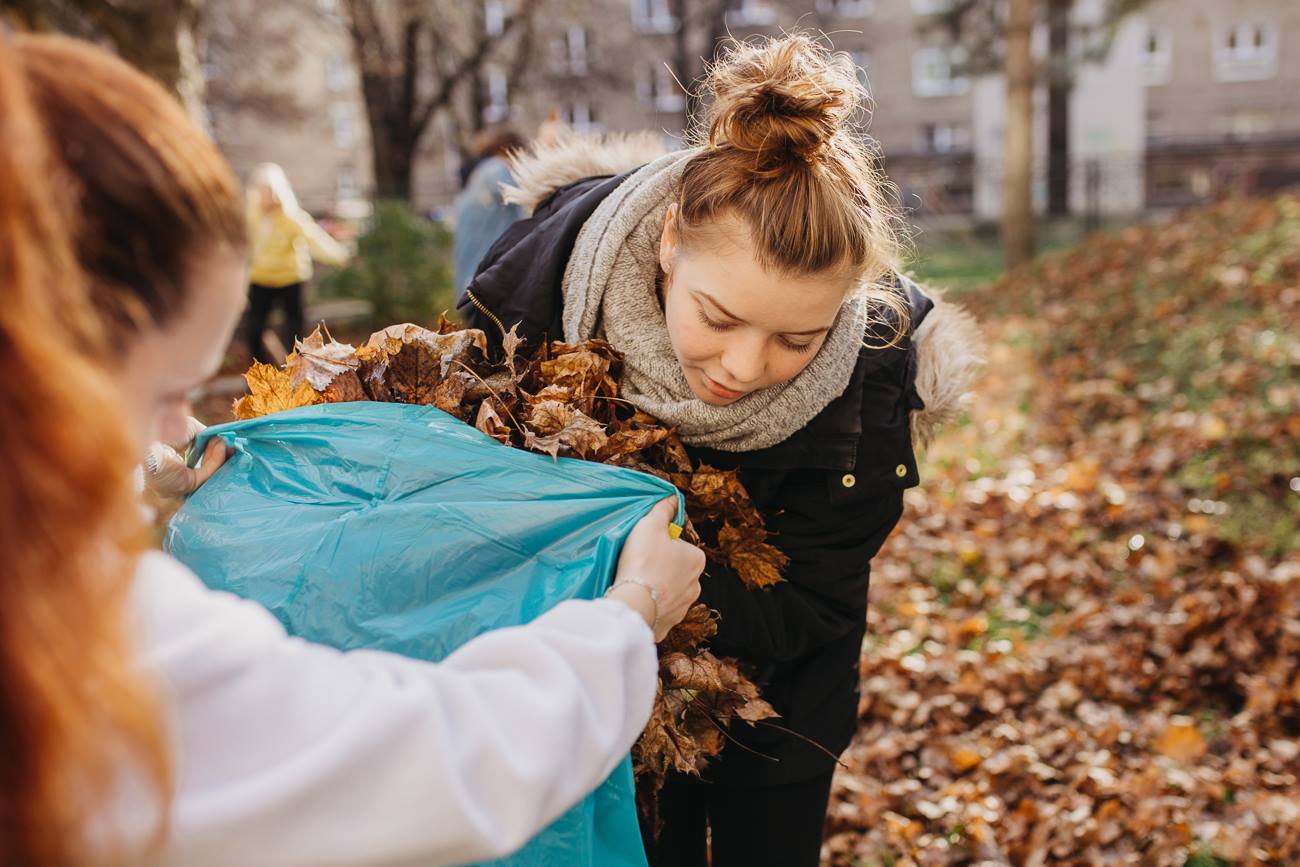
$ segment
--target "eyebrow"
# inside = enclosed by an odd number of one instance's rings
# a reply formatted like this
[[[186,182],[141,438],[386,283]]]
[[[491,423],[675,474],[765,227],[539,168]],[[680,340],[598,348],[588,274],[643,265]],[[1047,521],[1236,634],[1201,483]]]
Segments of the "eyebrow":
[[[695,290],[695,293],[709,301],[717,310],[725,316],[742,324],[746,324],[743,319],[731,313],[714,298],[706,292],[702,290]],[[813,336],[828,332],[831,327],[825,327],[803,331],[784,331],[780,333],[792,336]]]

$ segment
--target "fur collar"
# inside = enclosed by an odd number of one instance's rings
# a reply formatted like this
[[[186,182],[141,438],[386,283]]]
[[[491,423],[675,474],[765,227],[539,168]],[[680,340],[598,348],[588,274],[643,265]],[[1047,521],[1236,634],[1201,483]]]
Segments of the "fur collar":
[[[926,407],[912,412],[913,440],[920,446],[929,445],[941,427],[958,420],[969,400],[971,387],[984,362],[984,341],[974,318],[958,304],[944,300],[942,291],[921,285],[935,304],[913,337],[917,352],[917,391]],[[504,189],[506,202],[519,204],[529,212],[558,189],[588,177],[620,174],[645,164],[666,153],[661,138],[649,133],[613,134],[601,137],[568,133],[552,143],[516,155],[510,162],[514,183]]]

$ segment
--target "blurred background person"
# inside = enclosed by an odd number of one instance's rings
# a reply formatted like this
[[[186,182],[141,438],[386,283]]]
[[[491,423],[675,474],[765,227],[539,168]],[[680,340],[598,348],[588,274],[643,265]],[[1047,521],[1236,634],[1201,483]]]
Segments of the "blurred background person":
[[[507,126],[481,134],[474,149],[476,160],[454,205],[454,243],[453,252],[457,294],[462,293],[472,277],[479,262],[493,244],[509,226],[523,216],[522,207],[503,202],[502,186],[513,182],[508,160],[509,153],[525,148],[526,143],[520,134]]]
[[[347,250],[323,229],[300,207],[284,170],[275,163],[263,163],[256,167],[251,176],[248,195],[248,229],[251,257],[246,333],[250,351],[256,360],[265,363],[280,362],[266,347],[263,335],[272,311],[277,306],[283,310],[285,320],[279,350],[292,345],[293,340],[303,334],[305,285],[313,274],[312,258],[337,266],[345,264],[349,258]]]

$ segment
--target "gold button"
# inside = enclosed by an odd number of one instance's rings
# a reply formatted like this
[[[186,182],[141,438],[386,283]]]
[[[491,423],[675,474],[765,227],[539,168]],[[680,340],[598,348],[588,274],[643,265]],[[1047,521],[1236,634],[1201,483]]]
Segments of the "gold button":
[[[901,478],[906,476],[908,471],[906,465],[900,463],[895,470],[897,476]]]
[[[845,474],[842,478],[842,483],[845,488],[852,488],[856,483],[856,477],[852,474]]]

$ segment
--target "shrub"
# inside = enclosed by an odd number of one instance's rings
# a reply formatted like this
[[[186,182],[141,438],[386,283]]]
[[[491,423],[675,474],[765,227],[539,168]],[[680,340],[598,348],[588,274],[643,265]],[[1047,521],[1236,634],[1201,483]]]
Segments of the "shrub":
[[[455,305],[450,232],[441,225],[427,220],[412,211],[405,202],[383,201],[377,204],[370,225],[358,240],[356,256],[349,265],[327,276],[320,284],[319,294],[327,298],[355,298],[369,301],[373,306],[371,325],[376,328],[402,322],[428,324],[444,311],[451,312]]]

